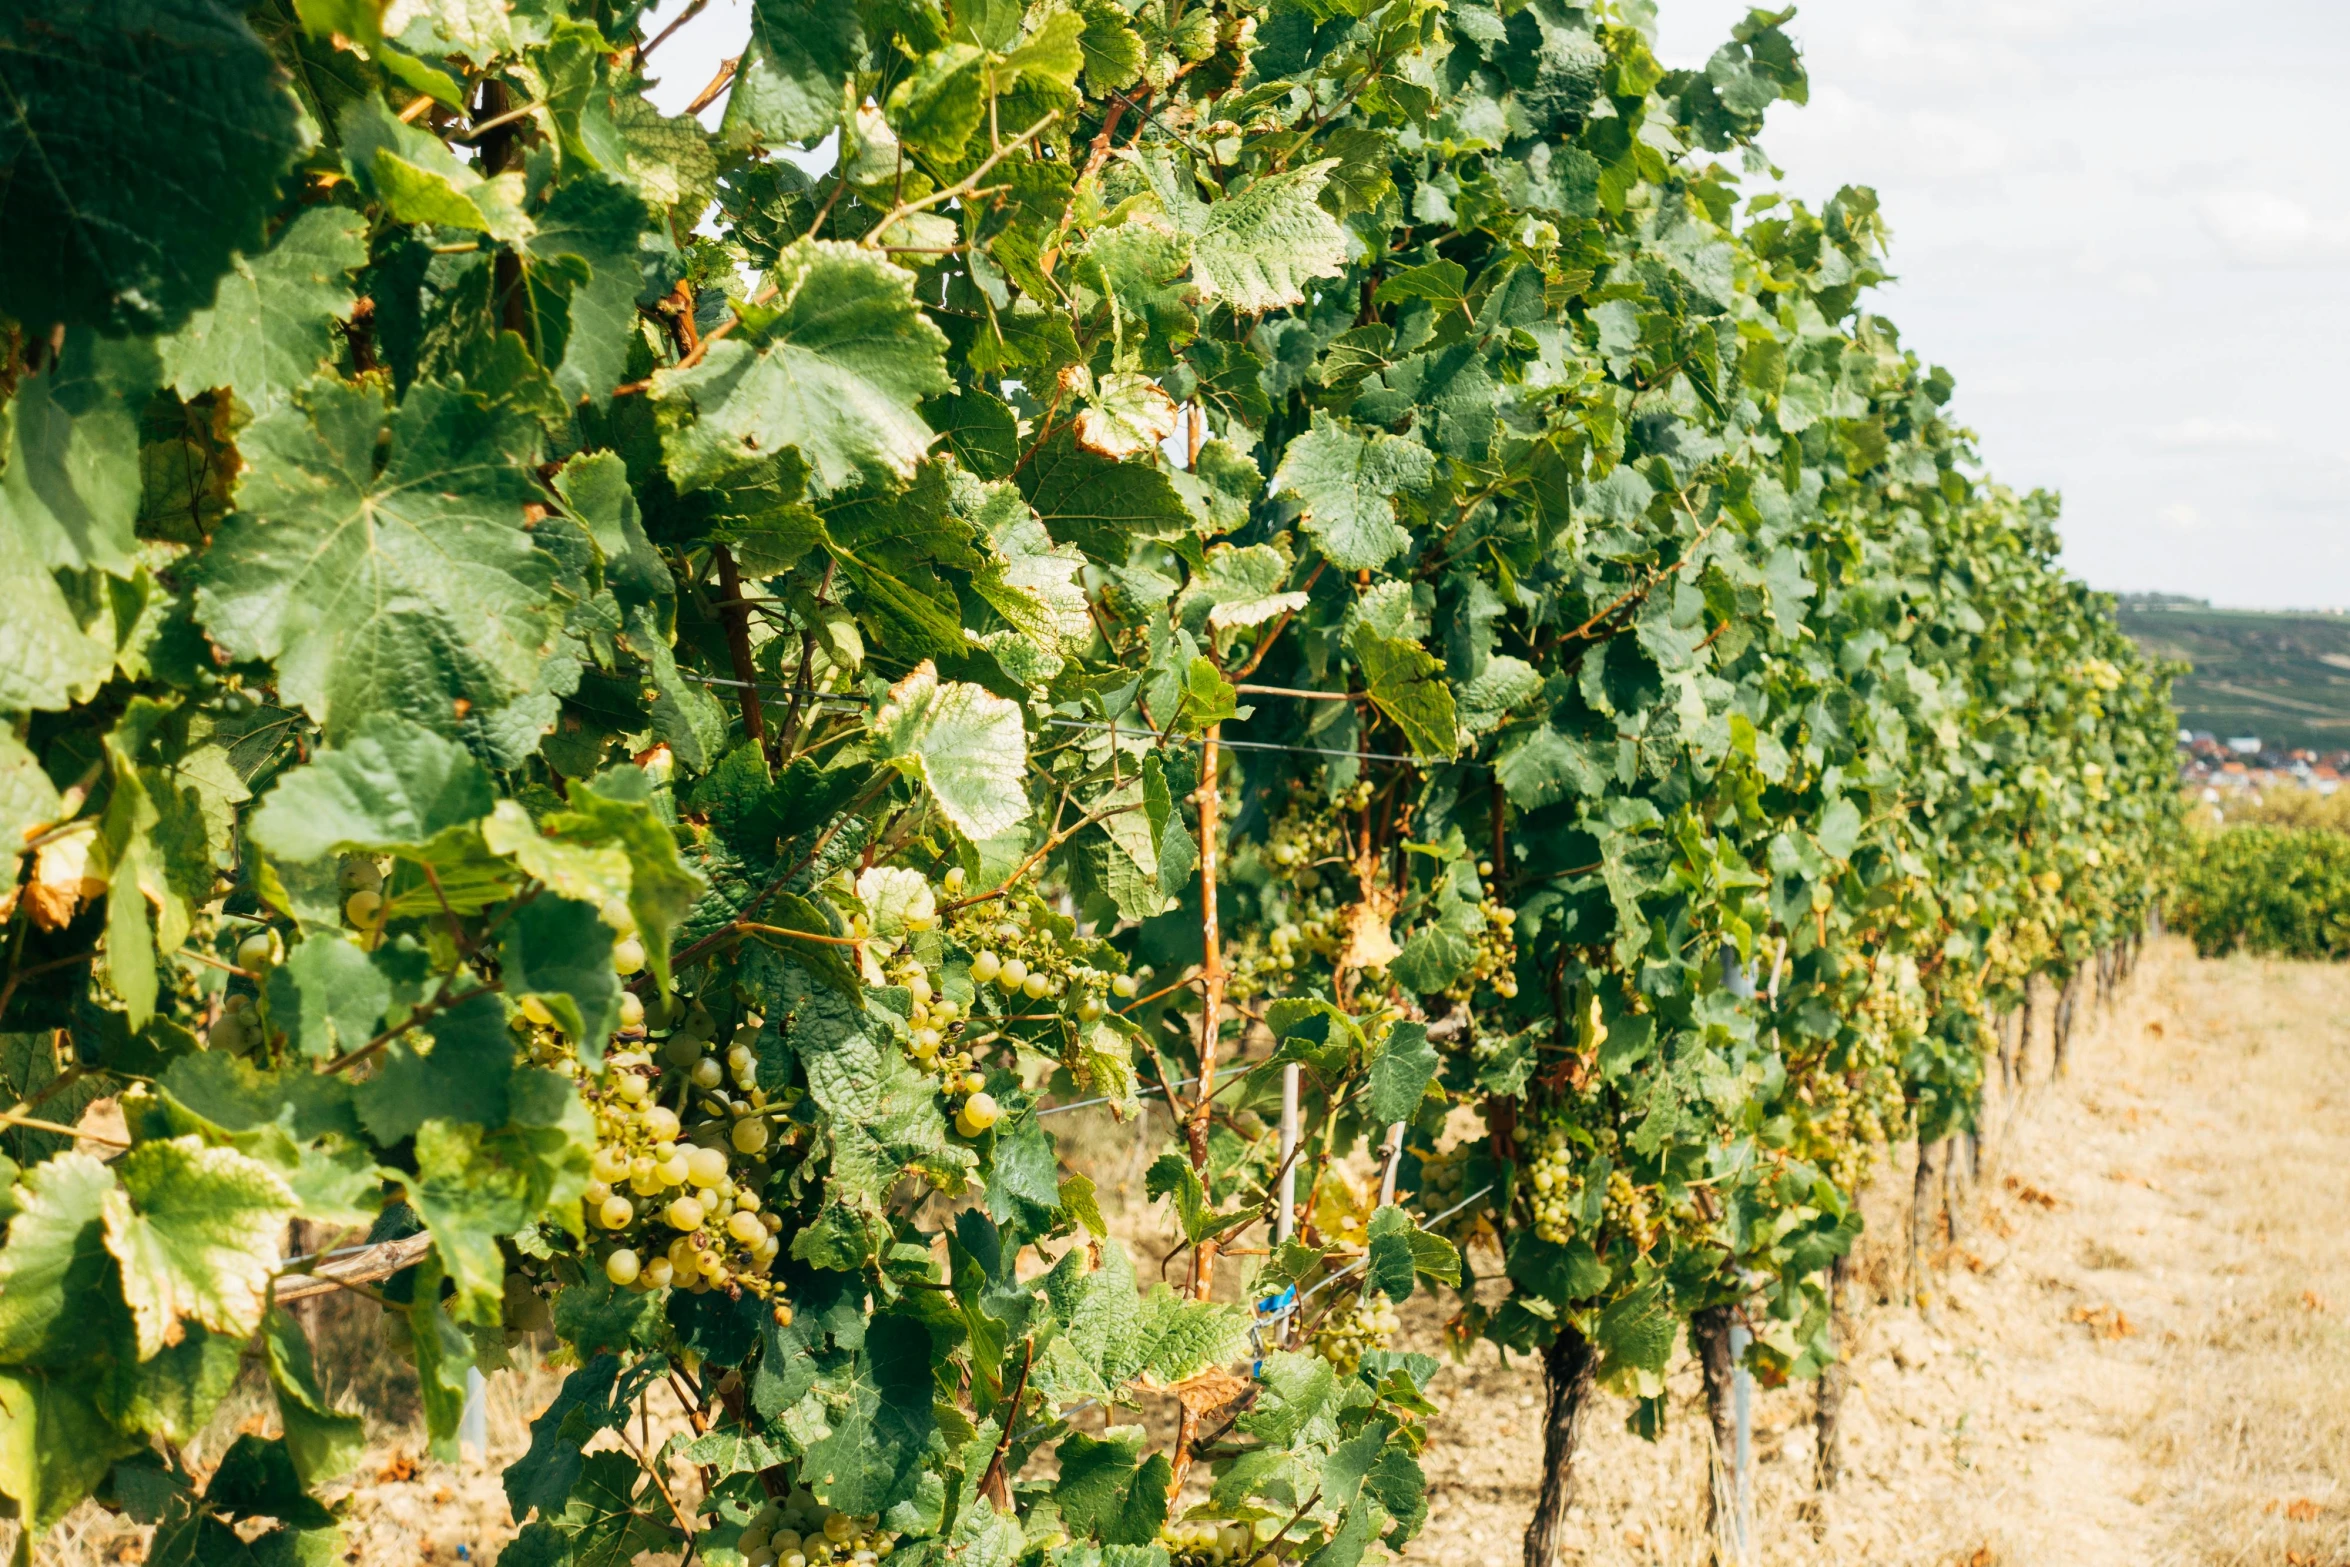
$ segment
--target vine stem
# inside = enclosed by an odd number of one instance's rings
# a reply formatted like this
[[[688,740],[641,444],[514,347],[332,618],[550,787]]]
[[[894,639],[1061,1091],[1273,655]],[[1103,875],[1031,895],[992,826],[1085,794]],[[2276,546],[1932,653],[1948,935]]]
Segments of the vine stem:
[[[1209,724],[1203,732],[1200,780],[1195,794],[1200,838],[1200,879],[1203,956],[1200,977],[1203,992],[1197,1095],[1185,1129],[1193,1169],[1204,1173],[1225,990],[1217,896],[1220,799],[1217,777],[1220,748],[1220,724]],[[1179,1496],[1187,1478],[1200,1425],[1200,1413],[1185,1403],[1179,1421],[1169,1496]],[[1188,1292],[1194,1300],[1206,1300],[1212,1287],[1216,1242],[1204,1238],[1193,1251]]]
[[[744,600],[739,569],[730,549],[721,544],[713,550],[723,600],[719,612],[730,661],[739,684],[739,701],[746,737],[759,748],[771,771],[779,766],[778,750],[767,735],[757,685],[757,674],[749,639],[749,609]]]
[[[1010,1506],[1005,1468],[1009,1448],[1013,1440],[1014,1424],[1024,1395],[1034,1353],[1034,1339],[1025,1342],[1022,1362],[1009,1395],[1004,1404],[1005,1413],[1002,1432],[979,1488],[1000,1511],[1009,1512]]]

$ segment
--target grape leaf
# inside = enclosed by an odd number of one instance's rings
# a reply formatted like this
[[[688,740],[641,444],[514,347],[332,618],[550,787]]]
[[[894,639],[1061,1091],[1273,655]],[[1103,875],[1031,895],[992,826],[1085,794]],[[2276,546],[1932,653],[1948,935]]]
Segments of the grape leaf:
[[[94,325],[112,334],[170,329],[207,302],[235,250],[256,248],[282,176],[302,146],[299,108],[268,52],[235,10],[206,0],[57,0],[0,11],[0,232],[0,312],[38,329],[55,322]]]
[[[19,379],[13,399],[0,408],[0,526],[23,536],[18,547],[51,569],[100,569],[124,578],[133,574],[137,542],[134,530],[142,496],[139,409],[160,379],[153,346],[143,340],[115,341],[82,331],[68,336],[62,353],[39,372]]]
[[[1202,299],[1247,315],[1304,303],[1308,282],[1341,273],[1348,253],[1345,232],[1318,204],[1318,196],[1337,160],[1326,160],[1278,174],[1265,175],[1237,194],[1207,204],[1185,195],[1170,214],[1193,237],[1193,276]]]
[[[142,1359],[179,1340],[182,1318],[193,1318],[215,1331],[242,1337],[259,1325],[283,1227],[299,1206],[292,1192],[268,1166],[232,1149],[206,1147],[195,1137],[141,1143],[119,1161],[120,1183],[103,1198],[106,1245],[120,1265],[124,1296],[132,1310]]]
[[[850,76],[858,69],[866,48],[857,8],[823,0],[755,0],[750,36],[721,126],[721,139],[731,146],[809,142],[819,138],[842,118]]]
[[[868,481],[905,480],[935,438],[915,406],[923,399],[953,389],[945,367],[946,340],[914,301],[914,276],[861,246],[802,239],[780,254],[771,279],[778,292],[771,304],[743,306],[744,329],[712,345],[699,365],[655,372],[651,390],[664,415],[663,455],[680,490],[707,488],[764,463],[784,448],[796,448],[808,465],[811,494],[825,495]]]
[[[77,1348],[82,1337],[68,1299],[83,1300],[99,1284],[107,1265],[100,1228],[105,1200],[117,1183],[111,1168],[86,1154],[65,1152],[26,1171],[5,1247],[0,1247],[0,1364],[37,1365],[54,1363]]]
[[[285,226],[267,250],[253,257],[236,256],[211,306],[195,313],[183,327],[158,345],[165,377],[186,398],[220,386],[233,389],[243,407],[255,416],[273,410],[316,374],[335,343],[332,322],[350,315],[355,299],[347,275],[367,263],[366,222],[362,214],[332,207],[309,208]]]
[[[998,836],[1028,820],[1025,725],[1018,705],[968,683],[938,681],[935,667],[927,661],[893,687],[872,725],[877,754],[923,784],[943,815],[975,843]]]
[[[1274,492],[1294,496],[1302,508],[1302,524],[1331,564],[1344,571],[1375,570],[1411,546],[1413,535],[1396,521],[1396,497],[1402,492],[1424,490],[1434,479],[1434,455],[1415,441],[1361,428],[1316,409],[1310,430],[1290,443],[1273,478]]]
[[[496,802],[492,778],[462,746],[406,720],[386,715],[364,719],[346,742],[320,750],[312,761],[286,774],[262,802],[251,827],[255,841],[274,854],[297,863],[313,862],[338,849],[420,851],[488,816]]]
[[[1367,623],[1358,626],[1349,645],[1363,669],[1367,693],[1375,705],[1402,730],[1414,757],[1450,759],[1458,749],[1457,723],[1452,692],[1441,676],[1442,664],[1414,642],[1382,636]]]
[[[561,610],[551,599],[555,563],[531,539],[523,511],[539,494],[530,476],[540,445],[536,423],[457,389],[419,382],[395,410],[386,408],[380,388],[320,379],[250,428],[239,443],[250,468],[238,489],[238,508],[200,564],[196,614],[212,637],[236,657],[276,660],[283,697],[305,709],[338,742],[371,713],[399,713],[443,733],[453,732],[467,711],[498,708],[531,692],[555,646]]]

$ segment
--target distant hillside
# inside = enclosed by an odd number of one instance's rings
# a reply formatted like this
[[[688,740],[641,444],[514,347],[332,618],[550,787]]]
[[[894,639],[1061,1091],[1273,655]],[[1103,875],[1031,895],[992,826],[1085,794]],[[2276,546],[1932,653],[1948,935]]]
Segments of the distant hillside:
[[[2152,654],[2190,661],[2194,669],[2175,690],[2185,728],[2211,731],[2218,737],[2257,736],[2274,748],[2334,749],[2350,746],[2350,616],[2226,610],[2171,595],[2125,597],[2120,608],[2120,626]]]

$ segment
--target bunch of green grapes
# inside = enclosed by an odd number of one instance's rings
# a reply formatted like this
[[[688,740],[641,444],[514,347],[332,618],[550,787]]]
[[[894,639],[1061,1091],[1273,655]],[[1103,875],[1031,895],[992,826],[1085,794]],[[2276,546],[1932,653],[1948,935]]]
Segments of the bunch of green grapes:
[[[927,971],[905,978],[918,1002],[911,1049],[919,1062],[925,1049],[946,1053],[938,1069],[961,1135],[974,1138],[994,1124],[1001,1112],[976,1068],[977,1051],[1015,1024],[1058,1024],[1070,1050],[1118,1001],[1134,998],[1139,985],[1132,974],[1098,967],[1090,959],[1106,958],[1111,950],[1096,942],[1071,943],[1054,924],[1067,925],[1032,896],[1008,896],[993,909],[975,904],[953,916],[952,936],[970,955],[966,972],[976,994],[968,1014],[949,998],[924,996],[935,987]],[[960,1051],[946,1051],[948,1031],[958,1025],[966,1028]],[[994,1027],[974,1041],[969,1039],[967,1026],[983,1018]],[[949,871],[943,883],[950,896],[961,888],[962,872]]]
[[[1365,1352],[1387,1348],[1400,1323],[1392,1302],[1383,1295],[1357,1294],[1327,1312],[1318,1324],[1310,1348],[1344,1375],[1351,1375],[1359,1366]]]
[[[1610,1172],[1604,1187],[1602,1223],[1608,1230],[1630,1237],[1638,1251],[1644,1254],[1655,1246],[1664,1228],[1664,1218],[1655,1211],[1652,1189],[1635,1183],[1628,1172],[1619,1166]],[[1693,1205],[1684,1204],[1674,1217],[1687,1218],[1694,1214]]]
[[[1368,801],[1371,787],[1365,782],[1335,803],[1309,807],[1296,796],[1269,830],[1260,856],[1275,877],[1288,882],[1302,893],[1311,893],[1322,887],[1321,867],[1331,862],[1346,863],[1348,846],[1341,813],[1362,808]]]
[[[595,1118],[598,1144],[584,1198],[589,1220],[616,1242],[603,1256],[604,1273],[616,1285],[640,1289],[736,1287],[769,1298],[775,1289],[767,1275],[780,1252],[781,1217],[763,1210],[757,1189],[767,1136],[765,1119],[754,1115],[730,1120],[733,1143],[746,1162],[739,1172],[725,1149],[706,1141],[680,1140],[684,1130],[677,1112],[651,1098],[660,1076],[647,1057],[631,1050],[608,1053],[600,1077],[582,1087]]]
[[[900,1537],[897,1532],[881,1528],[877,1517],[851,1515],[829,1509],[804,1488],[795,1488],[785,1499],[769,1501],[745,1527],[737,1546],[751,1567],[831,1567],[837,1563],[867,1567],[893,1553]]]
[[[346,895],[343,910],[346,920],[367,945],[373,945],[381,936],[390,905],[382,895],[385,879],[382,865],[371,857],[347,854],[338,866],[338,882]]]
[[[1563,1123],[1550,1125],[1535,1144],[1529,1181],[1536,1234],[1544,1240],[1562,1245],[1574,1239],[1584,1196],[1584,1181],[1572,1142]]]
[[[250,1054],[265,1044],[266,1026],[254,1008],[254,997],[243,993],[231,993],[224,998],[220,1014],[207,1031],[206,1048],[240,1056]]]
[[[1514,939],[1515,909],[1488,895],[1479,901],[1484,923],[1478,934],[1471,965],[1445,994],[1457,1003],[1468,1003],[1480,984],[1489,984],[1497,996],[1514,1000],[1519,989],[1515,974],[1517,955]],[[1478,867],[1481,876],[1491,876],[1491,861],[1480,861]]]
[[[1226,1567],[1230,1564],[1247,1563],[1251,1567],[1276,1567],[1278,1558],[1263,1549],[1280,1533],[1280,1519],[1262,1518],[1252,1522],[1206,1519],[1171,1521],[1161,1527],[1158,1539],[1178,1567]]]

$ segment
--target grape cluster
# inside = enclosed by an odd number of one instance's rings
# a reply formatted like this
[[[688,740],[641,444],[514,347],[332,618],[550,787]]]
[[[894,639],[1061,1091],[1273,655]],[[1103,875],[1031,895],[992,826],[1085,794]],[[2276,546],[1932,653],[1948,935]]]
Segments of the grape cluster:
[[[1280,1520],[1266,1517],[1252,1522],[1228,1520],[1171,1521],[1160,1528],[1158,1539],[1178,1567],[1228,1567],[1232,1564],[1247,1563],[1249,1567],[1277,1567],[1278,1558],[1261,1548],[1273,1540],[1280,1531]]]
[[[1515,975],[1517,952],[1514,939],[1515,909],[1488,895],[1479,901],[1484,923],[1478,933],[1471,965],[1445,994],[1459,1004],[1470,1001],[1480,984],[1489,984],[1496,994],[1506,1000],[1516,998],[1519,988]],[[1480,875],[1491,875],[1491,862],[1479,862]]]
[[[804,1488],[795,1488],[785,1499],[768,1502],[745,1527],[737,1546],[751,1567],[834,1567],[837,1563],[868,1567],[893,1553],[900,1536],[879,1526],[877,1517],[851,1515],[829,1509]]]
[[[731,1143],[751,1163],[740,1180],[725,1148],[715,1145],[728,1122],[716,1116],[697,1130],[702,1140],[681,1140],[683,1128],[677,1112],[650,1099],[660,1075],[646,1056],[630,1050],[607,1054],[599,1079],[582,1087],[597,1122],[597,1145],[584,1198],[590,1221],[618,1243],[603,1255],[604,1275],[617,1286],[644,1289],[675,1285],[699,1291],[732,1285],[766,1297],[774,1288],[766,1276],[780,1252],[780,1216],[762,1210],[756,1167],[767,1143],[766,1121],[754,1115],[731,1121]]]
[[[1533,1150],[1534,1156],[1529,1180],[1536,1233],[1542,1239],[1562,1246],[1574,1238],[1583,1201],[1584,1182],[1569,1135],[1563,1125],[1553,1125],[1544,1131]]]
[[[949,998],[935,996],[931,974],[912,963],[903,971],[916,999],[910,1055],[940,1076],[960,1133],[975,1138],[995,1123],[1001,1112],[977,1068],[977,1049],[1001,1037],[1007,1027],[1058,1023],[1072,1042],[1106,1016],[1114,1002],[1135,997],[1139,985],[1133,975],[1101,968],[1086,959],[1102,957],[1110,950],[1096,943],[1070,943],[1054,925],[1068,926],[1031,895],[1008,895],[993,906],[972,905],[954,915],[951,934],[969,956],[966,973],[976,993],[968,1011]],[[950,870],[943,884],[951,896],[961,888],[962,871]],[[969,1041],[968,1026],[990,1024],[989,1032]],[[950,1036],[958,1026],[964,1029],[962,1048],[952,1050]]]
[[[382,896],[385,879],[382,865],[368,856],[346,855],[338,866],[338,883],[346,894],[343,910],[347,923],[370,945],[379,938],[388,912],[388,901]]]
[[[1393,1303],[1383,1295],[1358,1294],[1330,1310],[1318,1323],[1311,1346],[1314,1353],[1322,1357],[1342,1374],[1350,1375],[1358,1368],[1365,1352],[1387,1348],[1400,1324]]]

